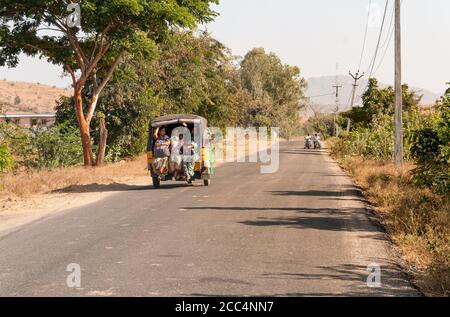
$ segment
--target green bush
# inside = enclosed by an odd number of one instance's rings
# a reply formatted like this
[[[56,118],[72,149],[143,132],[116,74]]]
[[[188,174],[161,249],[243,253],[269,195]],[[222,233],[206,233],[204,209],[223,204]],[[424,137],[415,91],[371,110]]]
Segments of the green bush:
[[[369,159],[388,160],[392,158],[393,152],[393,125],[392,118],[387,115],[378,115],[372,122],[368,128],[360,127],[341,137],[333,147],[333,151],[344,156],[362,156]]]
[[[15,124],[5,123],[0,123],[0,144],[5,144],[9,149],[11,153],[14,158],[16,166],[32,167],[34,159],[35,153],[33,146],[32,141],[33,134],[29,131],[21,128]]]
[[[11,153],[7,145],[6,144],[2,144],[1,146],[0,144],[0,173],[3,173],[11,171],[14,165],[14,161]]]
[[[367,159],[382,160],[386,161],[393,159],[394,145],[394,124],[392,115],[388,114],[379,113],[373,117],[371,123],[366,127],[360,124],[356,127],[348,134],[343,133],[334,146],[334,152],[343,156],[361,156]],[[418,110],[413,108],[409,111],[404,113],[404,158],[408,161],[412,159],[412,150],[417,142],[412,136],[417,134],[417,130],[430,126],[430,119],[426,116],[421,115]],[[427,149],[423,149],[427,153],[435,153]]]
[[[418,166],[414,172],[418,184],[429,187],[435,192],[439,194],[450,196],[450,93],[447,93],[438,104],[438,111],[429,125],[420,128],[414,131],[410,137],[412,158],[414,158]]]
[[[76,128],[65,125],[59,125],[46,130],[38,131],[35,135],[32,142],[36,152],[36,156],[34,160],[35,167],[40,168],[54,168],[83,164],[83,153],[81,141],[78,129]]]
[[[81,164],[83,161],[83,153],[78,128],[64,124],[58,125],[48,129],[40,129],[33,131],[21,128],[13,124],[0,124],[0,144],[5,144],[14,160],[16,167],[33,168],[55,168]]]

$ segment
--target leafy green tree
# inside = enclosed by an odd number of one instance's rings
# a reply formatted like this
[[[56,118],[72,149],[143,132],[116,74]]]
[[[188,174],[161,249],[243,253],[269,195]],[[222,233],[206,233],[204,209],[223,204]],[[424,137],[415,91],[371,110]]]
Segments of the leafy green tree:
[[[241,101],[243,97],[238,70],[233,64],[233,58],[229,50],[221,43],[213,38],[205,32],[198,34],[190,32],[178,32],[167,41],[160,45],[160,57],[155,65],[157,74],[152,85],[155,89],[155,95],[163,105],[160,109],[160,114],[187,113],[194,113],[206,117],[212,125],[220,127],[236,124],[240,118]]]
[[[144,149],[147,141],[148,127],[148,123],[151,116],[159,115],[161,106],[159,100],[154,97],[154,91],[151,85],[155,75],[155,60],[133,59],[129,57],[125,57],[124,63],[119,66],[109,84],[105,89],[101,98],[98,103],[97,107],[98,113],[104,115],[108,134],[108,138],[106,154],[107,159],[111,161],[117,161],[125,157],[131,157],[140,154]],[[56,118],[57,124],[67,124],[72,126],[76,125],[74,105],[74,99],[71,97],[62,97],[56,109]],[[96,141],[100,132],[97,125],[92,122],[92,135]],[[94,148],[100,145],[94,141]]]
[[[156,59],[134,58],[125,58],[124,62],[119,66],[97,105],[98,112],[104,114],[109,135],[108,139],[107,158],[114,161],[139,154],[145,149],[148,133],[148,122],[151,117],[176,113],[194,113],[206,117],[213,126],[224,127],[238,124],[241,118],[239,113],[243,103],[239,74],[228,49],[205,33],[195,33],[188,31],[179,31],[170,35],[163,42],[158,44],[158,55]],[[57,108],[57,120],[59,124],[66,122],[74,125],[74,98],[63,98]],[[98,128],[92,123],[92,135],[96,140],[99,133]],[[86,92],[92,90],[88,84]]]
[[[368,88],[362,96],[363,103],[363,107],[355,107],[350,111],[342,114],[342,117],[351,119],[354,128],[358,128],[359,126],[368,127],[371,123],[374,117],[383,114],[392,116],[395,112],[395,93],[393,87],[380,88],[378,82],[374,77],[369,80]],[[403,95],[403,110],[408,114],[412,113],[417,110],[419,104],[423,96],[418,96],[414,90],[410,89],[408,85],[404,84],[402,87]],[[409,115],[404,117],[408,124]]]
[[[281,60],[274,53],[266,54],[265,50],[261,48],[257,48],[247,53],[241,64],[240,73],[243,87],[250,96],[250,103],[245,107],[244,120],[246,126],[267,126],[280,127],[284,136],[289,136],[292,131],[293,126],[299,124],[299,116],[302,103],[305,99],[304,93],[307,85],[305,80],[300,75],[300,68],[282,64]]]
[[[328,114],[316,113],[314,117],[309,118],[303,125],[303,132],[305,135],[309,134],[311,135],[315,133],[319,133],[326,139],[333,135],[334,131],[334,115]]]
[[[50,0],[3,0],[0,12],[0,65],[17,66],[20,53],[44,58],[54,64],[62,66],[71,77],[73,83],[76,114],[83,146],[84,165],[94,165],[90,128],[90,124],[94,116],[99,98],[117,67],[126,55],[150,58],[155,50],[155,44],[176,25],[185,28],[194,27],[197,23],[210,21],[215,14],[210,7],[210,3],[217,3],[217,0],[122,0],[118,1],[86,0],[73,1],[81,7],[81,27],[72,27],[67,18],[67,2]],[[89,94],[83,93],[89,81],[92,85]],[[86,107],[83,96],[88,98]]]

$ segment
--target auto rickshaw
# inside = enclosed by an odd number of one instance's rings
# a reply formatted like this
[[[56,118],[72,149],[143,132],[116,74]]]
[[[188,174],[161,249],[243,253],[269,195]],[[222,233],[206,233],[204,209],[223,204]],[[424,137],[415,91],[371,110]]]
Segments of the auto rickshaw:
[[[149,134],[147,150],[147,155],[148,169],[152,178],[154,189],[160,188],[161,182],[173,180],[180,181],[187,181],[189,184],[196,180],[202,180],[205,187],[211,184],[211,177],[214,173],[213,137],[207,125],[207,120],[202,117],[194,115],[170,115],[157,118],[150,121],[149,128]],[[173,156],[174,144],[172,140],[177,139],[179,131],[184,131],[188,134],[187,138],[195,143],[197,153],[192,153],[192,161],[194,169],[194,176],[189,179],[183,177],[179,178],[175,178],[175,172],[169,168],[164,172],[155,168],[155,144],[156,142],[155,133],[162,129],[163,127],[171,141],[170,149],[171,155],[169,163]],[[183,136],[186,141],[186,136],[179,135]],[[182,165],[184,170],[184,163]]]

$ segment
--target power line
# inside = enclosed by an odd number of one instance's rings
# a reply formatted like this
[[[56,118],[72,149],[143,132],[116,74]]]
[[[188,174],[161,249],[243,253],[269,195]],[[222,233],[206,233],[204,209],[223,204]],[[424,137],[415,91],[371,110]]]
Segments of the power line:
[[[395,8],[393,6],[390,21],[389,27],[388,30],[389,30],[387,34],[391,34],[389,33],[393,32],[395,26],[394,23],[395,12]],[[389,36],[387,36],[385,40],[381,46],[380,47],[380,48],[384,48],[387,43],[389,39]]]
[[[388,9],[389,0],[386,0],[386,2],[383,16],[382,23],[380,28],[380,32],[378,38],[377,44],[374,55],[369,66],[370,72],[368,69],[367,73],[369,73],[367,85],[366,84],[365,90],[367,90],[369,86],[370,82],[371,77],[372,79],[373,71],[375,66],[376,60],[380,46],[380,44],[383,32],[386,19],[386,17]]]
[[[371,78],[375,66],[376,60],[380,46],[380,44],[384,28],[386,17],[388,9],[389,0],[386,0],[385,8],[383,16],[382,24],[381,26],[379,35],[376,47],[374,56],[370,65],[369,79]]]
[[[358,68],[359,71],[361,68],[362,62],[364,55],[366,44],[368,30],[370,18],[372,4],[372,0],[369,0],[368,14],[367,19],[364,36],[363,45],[361,53],[360,60]]]
[[[334,93],[330,93],[321,95],[312,96],[308,96],[306,97],[312,99],[315,98],[323,97],[333,95],[336,93],[332,92]]]
[[[375,70],[373,74],[377,73],[379,69],[383,63],[386,56],[389,48],[392,41],[393,35],[394,35],[394,31],[395,29],[393,28],[390,33],[389,40],[389,42],[387,46],[386,47],[381,60],[380,61],[380,62]]]
[[[388,45],[386,47],[381,60],[376,69],[374,72],[374,74],[378,72],[379,69],[383,63],[391,44],[395,29],[394,26],[396,25],[392,25],[392,27],[389,32],[391,33],[385,42],[386,44],[388,41]],[[395,15],[395,9],[394,7],[392,16],[394,17]],[[400,5],[402,5],[403,1],[402,0]]]
[[[361,68],[366,46],[368,31],[369,28],[370,18],[372,11],[372,0],[369,0],[367,17],[364,35],[362,50],[361,51],[359,64],[358,69],[358,74]],[[348,108],[350,104],[354,102],[354,92],[351,92],[348,99],[346,106]]]

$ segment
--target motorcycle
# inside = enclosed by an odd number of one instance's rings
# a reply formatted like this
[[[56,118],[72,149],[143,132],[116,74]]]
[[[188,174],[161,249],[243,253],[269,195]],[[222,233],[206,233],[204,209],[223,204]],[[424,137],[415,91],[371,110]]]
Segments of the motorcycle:
[[[322,150],[320,149],[322,149],[322,145],[319,139],[315,139],[314,142],[314,149]]]
[[[307,137],[305,137],[305,149],[311,149],[313,146],[311,138]]]

